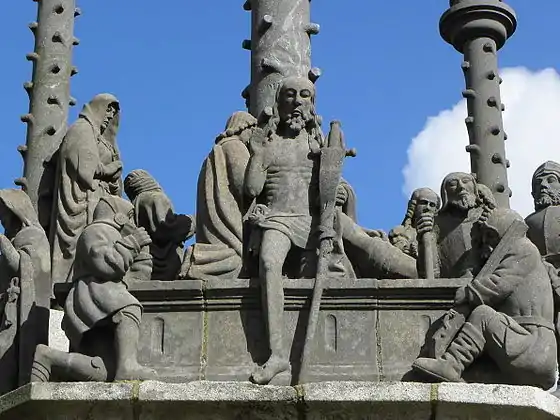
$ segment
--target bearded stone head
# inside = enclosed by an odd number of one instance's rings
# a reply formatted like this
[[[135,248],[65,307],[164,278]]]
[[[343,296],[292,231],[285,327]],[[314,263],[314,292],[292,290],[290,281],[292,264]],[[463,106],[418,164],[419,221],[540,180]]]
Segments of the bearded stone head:
[[[471,174],[460,172],[454,172],[446,176],[442,182],[441,193],[443,204],[442,211],[454,208],[464,211],[477,207],[478,188],[477,183],[473,175]]]
[[[390,231],[388,235],[389,241],[392,245],[404,252],[408,254],[412,253],[412,245],[416,239],[416,230],[410,226],[398,225]]]
[[[539,211],[548,207],[560,205],[560,164],[552,161],[547,161],[538,167],[533,176],[532,183],[532,194],[534,201],[535,211]]]
[[[276,103],[278,115],[280,122],[296,134],[308,126],[308,124],[314,120],[315,114],[315,86],[309,79],[297,77],[287,77],[279,87],[277,94]]]

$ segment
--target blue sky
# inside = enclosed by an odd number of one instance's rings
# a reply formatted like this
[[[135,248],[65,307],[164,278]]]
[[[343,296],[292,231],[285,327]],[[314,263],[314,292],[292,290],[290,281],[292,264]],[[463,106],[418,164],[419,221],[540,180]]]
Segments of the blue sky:
[[[71,122],[84,103],[97,93],[111,92],[121,100],[122,114],[119,144],[127,173],[134,168],[146,168],[158,179],[180,212],[191,213],[195,210],[197,176],[202,162],[231,113],[244,107],[240,93],[249,81],[249,52],[241,49],[241,41],[250,35],[250,14],[242,9],[242,0],[199,1],[169,0],[158,2],[101,0],[77,1],[84,14],[76,20],[75,34],[82,42],[74,51],[74,63],[81,72],[72,79],[72,94],[80,104],[72,109]],[[318,109],[328,128],[328,120],[342,120],[348,146],[357,148],[359,157],[346,160],[345,176],[357,191],[359,221],[367,227],[388,229],[402,220],[407,200],[402,191],[404,180],[402,173],[411,141],[425,127],[427,118],[458,103],[464,82],[460,64],[463,58],[439,37],[438,19],[449,3],[443,0],[395,2],[363,0],[346,1],[312,1],[312,20],[321,25],[321,33],[312,39],[312,63],[324,71],[317,84]],[[21,85],[31,77],[31,65],[24,56],[33,49],[33,37],[26,25],[35,19],[37,3],[27,0],[17,0],[5,5],[0,33],[2,50],[0,120],[2,129],[0,177],[0,187],[13,187],[13,179],[21,175],[22,161],[15,147],[25,142],[25,126],[18,118],[28,110],[27,96]],[[500,53],[501,67],[525,67],[531,70],[559,67],[560,3],[556,0],[508,0],[520,19],[518,29]]]

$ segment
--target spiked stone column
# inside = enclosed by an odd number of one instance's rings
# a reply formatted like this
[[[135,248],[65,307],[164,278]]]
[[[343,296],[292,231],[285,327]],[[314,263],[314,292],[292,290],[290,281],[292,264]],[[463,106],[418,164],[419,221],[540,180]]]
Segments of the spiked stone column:
[[[463,95],[467,100],[468,116],[465,120],[469,135],[469,146],[465,149],[471,154],[471,170],[477,177],[478,181],[491,189],[500,207],[509,207],[509,199],[511,192],[508,186],[507,175],[508,162],[505,156],[505,141],[507,137],[503,128],[502,112],[505,108],[501,101],[499,84],[501,80],[498,74],[497,52],[515,31],[517,23],[514,11],[500,0],[450,0],[450,8],[440,18],[440,33],[444,40],[454,46],[456,50],[464,54],[462,66],[465,75],[466,85]]]
[[[310,35],[319,34],[319,25],[310,22],[310,0],[247,0],[243,8],[252,13],[252,27],[251,40],[244,40],[242,46],[246,49],[251,50],[251,84],[243,90],[242,95],[245,99],[251,114],[258,118],[270,116],[275,97],[275,92],[282,79],[289,76],[309,77],[314,83],[321,74],[319,69],[311,67]]]
[[[69,106],[75,104],[75,100],[70,97],[70,77],[77,73],[77,69],[72,66],[72,48],[80,42],[73,36],[74,20],[81,12],[75,8],[75,0],[33,0],[38,2],[38,15],[37,22],[32,22],[29,26],[35,36],[35,51],[27,55],[27,59],[33,62],[32,82],[25,82],[24,87],[29,94],[30,102],[29,113],[20,118],[27,124],[27,133],[26,144],[18,147],[24,161],[24,177],[14,180],[30,197],[44,226],[49,220],[53,179],[45,179],[50,176],[47,172],[50,159],[57,150],[66,132]]]

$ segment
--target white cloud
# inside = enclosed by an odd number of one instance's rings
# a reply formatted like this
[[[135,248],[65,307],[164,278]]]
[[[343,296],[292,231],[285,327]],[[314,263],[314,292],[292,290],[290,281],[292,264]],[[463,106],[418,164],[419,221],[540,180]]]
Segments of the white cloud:
[[[506,143],[506,155],[512,164],[508,172],[509,185],[513,192],[511,206],[525,216],[532,212],[533,206],[531,194],[531,177],[536,167],[548,159],[560,162],[560,76],[553,68],[533,72],[525,68],[518,68],[507,68],[501,71],[502,83],[502,100],[506,106],[504,114],[504,128],[508,135]],[[447,173],[455,171],[470,171],[469,155],[465,150],[468,138],[464,121],[466,115],[466,102],[462,100],[451,108],[443,111],[437,116],[428,118],[425,127],[412,141],[408,150],[408,162],[403,170],[404,178],[403,192],[408,196],[415,188],[427,186],[438,192],[443,178]]]

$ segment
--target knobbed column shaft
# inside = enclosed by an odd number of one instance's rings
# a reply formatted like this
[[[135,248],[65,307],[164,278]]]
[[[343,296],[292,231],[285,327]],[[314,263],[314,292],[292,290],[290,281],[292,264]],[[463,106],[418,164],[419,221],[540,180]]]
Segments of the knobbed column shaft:
[[[53,182],[49,168],[54,162],[49,161],[58,148],[66,131],[69,106],[76,102],[70,97],[70,77],[78,72],[72,65],[72,49],[79,41],[73,36],[74,20],[80,13],[75,7],[75,0],[39,0],[37,21],[29,25],[35,36],[35,50],[26,57],[33,62],[32,81],[23,84],[30,97],[29,113],[21,117],[27,125],[26,144],[18,147],[24,161],[24,175],[14,182],[23,188],[30,197],[43,225],[48,223],[51,206]]]
[[[502,112],[505,108],[500,99],[500,86],[501,80],[498,74],[497,52],[516,29],[516,17],[512,9],[499,0],[450,0],[450,8],[445,12],[440,21],[440,31],[444,40],[452,45],[465,56],[462,67],[465,74],[466,88],[462,95],[467,99],[468,115],[465,121],[469,135],[469,144],[466,148],[471,157],[471,170],[479,182],[489,187],[493,193],[500,207],[509,207],[509,198],[511,194],[507,178],[507,169],[509,165],[505,153],[505,141],[507,137],[503,128]]]
[[[252,20],[251,40],[243,40],[243,48],[251,50],[251,85],[243,91],[242,95],[247,101],[249,110],[255,117],[260,118],[269,113],[274,103],[276,89],[283,78],[290,76],[308,77],[314,82],[320,75],[320,69],[311,69],[311,58],[310,35],[319,33],[319,25],[310,23],[310,0],[249,0],[245,3],[244,8],[251,11]]]

